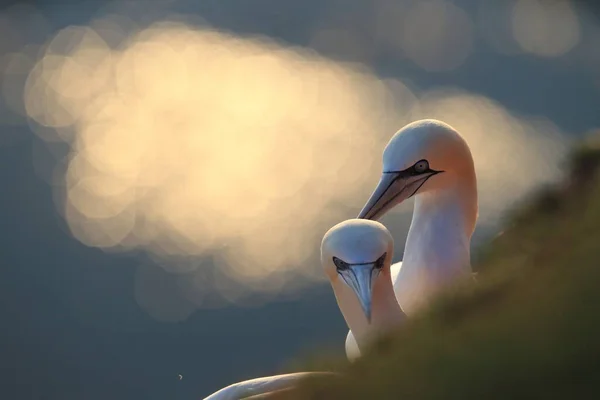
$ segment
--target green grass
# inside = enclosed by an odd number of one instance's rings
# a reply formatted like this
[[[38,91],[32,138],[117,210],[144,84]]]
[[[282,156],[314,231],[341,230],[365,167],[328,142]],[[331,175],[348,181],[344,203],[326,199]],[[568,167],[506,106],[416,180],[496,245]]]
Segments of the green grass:
[[[357,362],[350,364],[342,359],[311,360],[298,369],[326,369],[341,372],[344,378],[305,382],[296,390],[274,397],[282,399],[553,399],[600,399],[600,148],[588,144],[576,149],[568,164],[569,178],[559,186],[543,190],[520,206],[508,220],[505,231],[487,246],[475,268],[479,272],[477,284],[454,288],[438,298],[429,310],[414,318],[399,330],[378,342]]]

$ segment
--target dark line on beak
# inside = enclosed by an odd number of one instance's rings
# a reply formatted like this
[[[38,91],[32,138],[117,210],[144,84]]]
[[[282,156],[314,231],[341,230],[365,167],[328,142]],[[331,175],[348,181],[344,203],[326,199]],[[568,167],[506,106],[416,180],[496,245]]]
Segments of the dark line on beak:
[[[374,215],[389,204],[390,203],[403,193],[406,188],[406,187],[407,186],[403,187],[401,191],[400,191],[389,199],[389,200],[382,204],[379,208],[375,209],[375,213],[371,213]],[[400,178],[400,174],[398,177],[393,180],[383,192],[382,194],[375,203],[376,204],[383,196],[396,181],[396,180]]]
[[[396,174],[396,176],[388,185],[382,192],[379,197],[375,200],[374,204],[377,204],[395,182],[403,176],[399,173],[397,172],[390,172]],[[367,215],[374,209],[372,208],[369,210],[367,210],[366,215]],[[376,210],[377,211],[379,211],[383,206]],[[384,174],[388,173],[388,172],[384,172]],[[370,218],[366,218],[364,219],[368,219]]]
[[[383,172],[384,174],[391,173],[398,174],[390,183],[374,203],[377,204],[382,197],[386,194],[389,189],[398,179],[406,177],[406,171],[389,171]],[[406,188],[406,185],[402,190],[395,195],[379,207],[373,212],[371,212],[373,209],[368,210],[366,214],[370,213],[374,215],[393,201],[403,193]],[[433,176],[445,171],[428,170],[431,174],[426,177],[410,196],[406,197],[409,198],[413,197],[416,193],[425,183],[429,179]],[[371,219],[369,218],[362,218],[365,219]]]

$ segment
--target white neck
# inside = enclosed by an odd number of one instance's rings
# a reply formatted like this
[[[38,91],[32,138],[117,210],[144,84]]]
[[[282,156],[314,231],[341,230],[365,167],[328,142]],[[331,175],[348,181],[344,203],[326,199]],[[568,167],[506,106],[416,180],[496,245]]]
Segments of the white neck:
[[[403,260],[398,277],[395,283],[397,296],[404,311],[409,315],[433,294],[458,278],[471,275],[470,258],[470,242],[477,218],[477,197],[476,182],[474,178],[439,191],[421,194],[416,197],[413,217],[409,231]]]
[[[334,293],[340,309],[349,328],[352,332],[361,351],[374,339],[388,332],[403,322],[406,316],[401,309],[394,293],[389,265],[382,270],[380,275],[375,281],[372,293],[372,304],[371,323],[368,322],[354,292],[340,279],[338,279],[332,283]]]

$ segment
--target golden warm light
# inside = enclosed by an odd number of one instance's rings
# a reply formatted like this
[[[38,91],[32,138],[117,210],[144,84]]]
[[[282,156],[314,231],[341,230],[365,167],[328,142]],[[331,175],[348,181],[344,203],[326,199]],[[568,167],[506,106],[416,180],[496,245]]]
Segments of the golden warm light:
[[[173,255],[201,255],[231,243],[218,255],[219,268],[230,276],[266,288],[261,280],[306,263],[319,236],[333,222],[344,217],[334,205],[351,197],[358,199],[350,206],[358,206],[368,178],[377,172],[377,152],[388,129],[379,115],[392,112],[386,103],[394,95],[372,75],[355,67],[334,63],[305,50],[287,49],[264,40],[236,38],[225,33],[192,29],[182,24],[161,23],[135,34],[121,50],[111,49],[98,33],[87,27],[69,27],[57,34],[31,73],[26,86],[25,102],[28,115],[41,125],[56,128],[59,135],[73,146],[67,170],[65,216],[74,235],[88,246],[128,249],[142,247],[167,258]],[[302,275],[318,275],[312,266],[303,265]],[[267,290],[281,290],[279,285],[267,285]]]
[[[323,233],[334,224],[356,214],[379,178],[382,149],[395,130],[415,118],[440,118],[459,128],[473,148],[482,192],[481,223],[492,222],[506,206],[542,180],[558,178],[554,163],[561,150],[562,135],[550,122],[524,121],[485,97],[453,89],[419,93],[397,79],[381,79],[364,66],[333,61],[304,48],[286,46],[261,37],[249,38],[177,22],[162,22],[133,33],[106,28],[121,23],[104,19],[85,27],[68,27],[55,34],[26,80],[24,101],[28,116],[43,128],[35,129],[47,143],[60,139],[71,145],[65,172],[54,182],[63,213],[74,236],[86,245],[115,251],[144,250],[163,267],[161,272],[150,266],[140,267],[136,289],[137,301],[158,319],[184,319],[195,307],[214,306],[214,292],[229,302],[246,302],[248,294],[289,292],[322,277],[316,252]],[[469,23],[461,10],[447,4],[437,10],[446,23]],[[166,272],[182,274],[179,284],[166,287],[156,284]],[[450,69],[461,63],[469,52],[465,51],[445,65]],[[428,65],[431,53],[413,54],[417,63]],[[165,302],[156,301],[158,286]],[[50,127],[57,133],[53,138],[47,131]],[[121,45],[114,35],[126,39]]]

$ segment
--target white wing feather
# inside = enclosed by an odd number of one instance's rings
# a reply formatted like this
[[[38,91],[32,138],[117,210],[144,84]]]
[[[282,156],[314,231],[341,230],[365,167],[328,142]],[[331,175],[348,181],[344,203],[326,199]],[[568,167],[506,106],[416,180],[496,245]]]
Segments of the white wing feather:
[[[278,391],[295,387],[301,380],[308,377],[329,376],[337,376],[337,374],[330,372],[299,372],[268,377],[264,377],[236,383],[223,388],[207,397],[203,400],[237,400]]]

